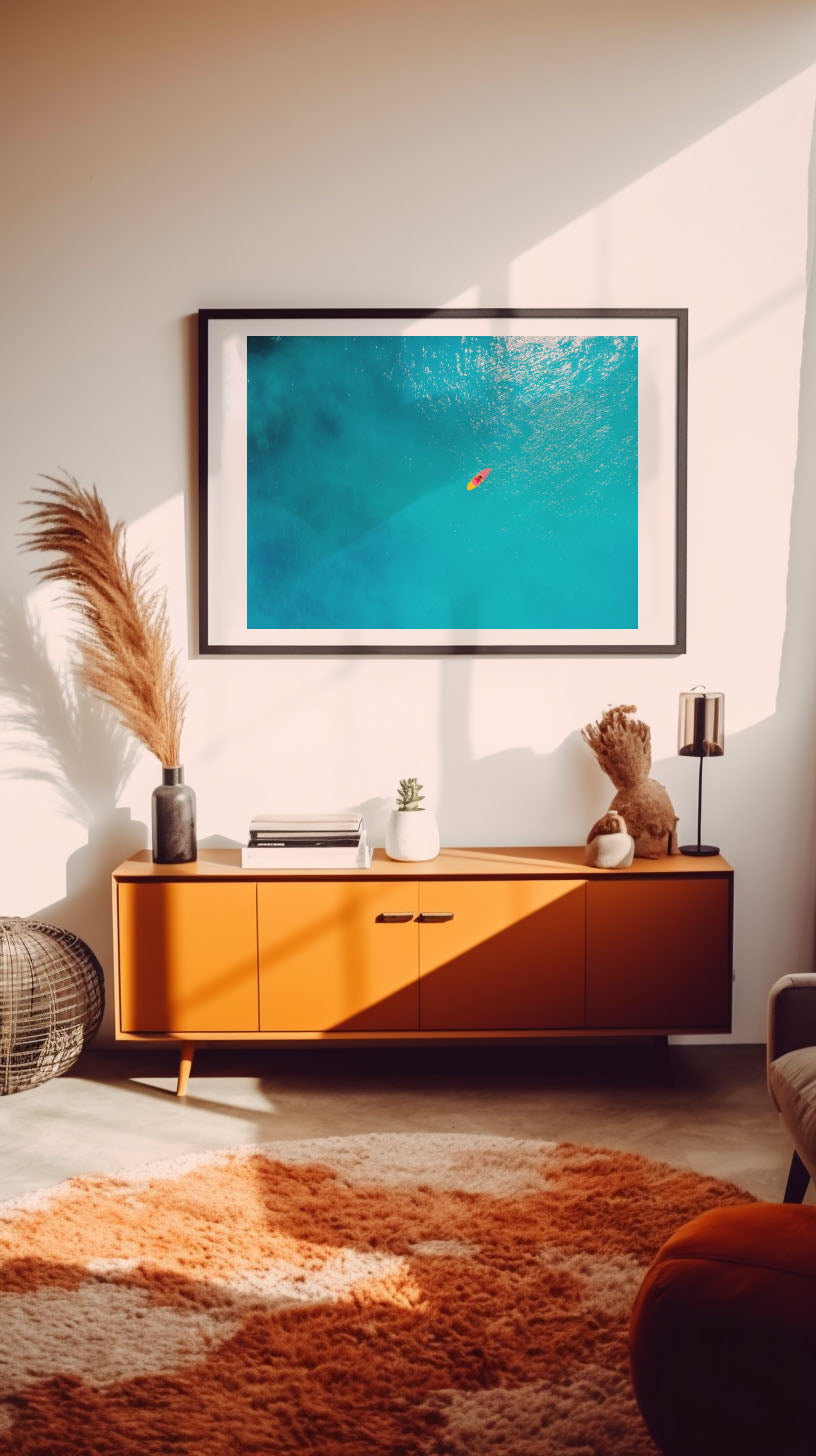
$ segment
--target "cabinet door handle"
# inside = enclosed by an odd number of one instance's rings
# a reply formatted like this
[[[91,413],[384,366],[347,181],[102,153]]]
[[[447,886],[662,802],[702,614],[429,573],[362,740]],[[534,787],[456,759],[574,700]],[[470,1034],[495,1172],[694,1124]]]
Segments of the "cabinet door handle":
[[[414,911],[408,911],[406,912],[381,912],[376,916],[376,921],[382,923],[403,923],[412,921],[414,918]]]
[[[454,912],[450,911],[432,911],[430,912],[422,912],[417,917],[419,922],[436,923],[450,921],[454,919]]]

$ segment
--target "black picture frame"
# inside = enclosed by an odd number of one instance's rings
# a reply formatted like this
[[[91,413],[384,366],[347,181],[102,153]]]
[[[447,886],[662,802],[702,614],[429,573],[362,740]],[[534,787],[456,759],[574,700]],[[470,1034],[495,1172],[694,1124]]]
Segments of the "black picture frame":
[[[202,655],[391,656],[486,655],[517,656],[681,655],[686,649],[688,310],[679,308],[236,309],[201,308],[198,315],[199,455],[199,651]],[[424,630],[377,628],[374,635],[339,624],[335,627],[249,627],[246,622],[247,567],[240,554],[247,551],[247,445],[239,437],[247,434],[247,352],[256,339],[396,338],[419,333],[424,338],[568,340],[619,337],[638,342],[638,506],[637,627],[617,629],[467,629]],[[654,597],[642,600],[645,578]]]

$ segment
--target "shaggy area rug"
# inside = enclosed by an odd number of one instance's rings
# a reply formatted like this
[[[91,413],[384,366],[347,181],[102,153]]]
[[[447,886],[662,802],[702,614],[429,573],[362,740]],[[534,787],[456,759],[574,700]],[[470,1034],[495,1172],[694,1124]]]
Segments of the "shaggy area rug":
[[[629,1154],[565,1144],[468,1135],[377,1135],[295,1142],[195,1156],[110,1177],[85,1177],[0,1208],[0,1453],[4,1456],[244,1456],[248,1453],[409,1456],[637,1456],[655,1452],[629,1391],[626,1338],[629,1311],[645,1267],[665,1238],[685,1220],[714,1205],[750,1201],[733,1186]]]

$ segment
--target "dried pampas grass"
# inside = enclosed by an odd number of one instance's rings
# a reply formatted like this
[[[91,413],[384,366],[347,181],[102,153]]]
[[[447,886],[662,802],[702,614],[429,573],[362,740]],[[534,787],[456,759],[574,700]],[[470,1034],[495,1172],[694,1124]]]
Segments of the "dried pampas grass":
[[[22,550],[50,552],[56,559],[34,569],[35,576],[64,585],[64,602],[79,614],[77,669],[82,681],[117,711],[125,727],[167,767],[180,764],[180,740],[186,704],[186,691],[181,687],[177,658],[173,651],[164,594],[151,588],[152,569],[144,552],[129,565],[126,554],[124,521],[112,524],[95,486],[86,491],[73,477],[42,477],[50,483],[36,488],[36,499],[24,503],[34,509],[24,518],[30,527],[23,535]]]

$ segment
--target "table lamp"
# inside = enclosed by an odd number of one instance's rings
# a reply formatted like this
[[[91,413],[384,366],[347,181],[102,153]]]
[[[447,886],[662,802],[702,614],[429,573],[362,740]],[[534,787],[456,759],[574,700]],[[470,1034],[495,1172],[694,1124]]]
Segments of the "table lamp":
[[[720,756],[724,753],[724,695],[720,693],[709,693],[702,687],[698,687],[680,694],[678,744],[678,755],[699,757],[697,829],[697,844],[680,846],[680,852],[687,855],[711,856],[719,853],[719,847],[701,843],[702,779],[704,758]]]

